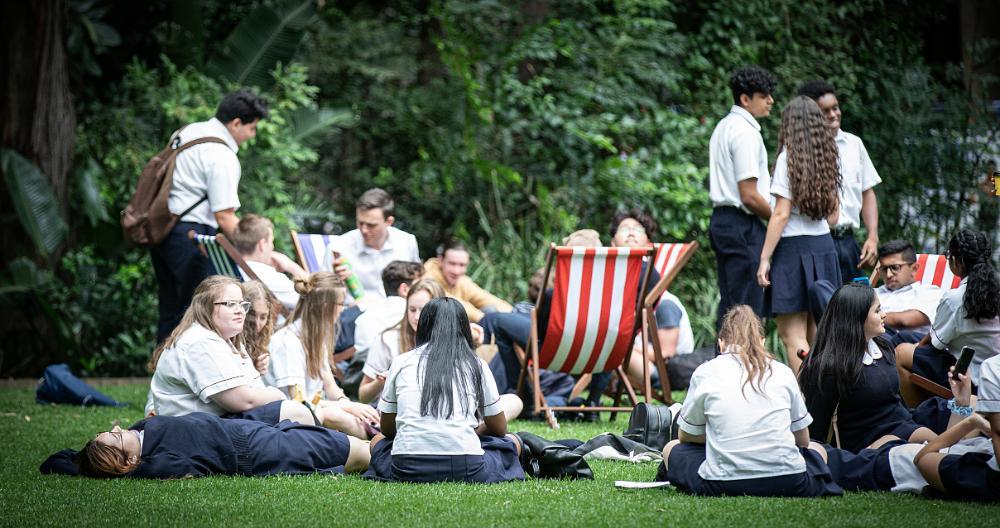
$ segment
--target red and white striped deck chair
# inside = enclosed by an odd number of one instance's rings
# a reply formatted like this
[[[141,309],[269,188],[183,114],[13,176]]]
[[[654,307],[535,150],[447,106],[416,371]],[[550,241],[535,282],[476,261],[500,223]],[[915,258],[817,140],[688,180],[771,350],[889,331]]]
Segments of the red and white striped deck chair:
[[[957,288],[961,282],[961,278],[953,274],[944,255],[924,254],[918,254],[917,257],[918,268],[915,277],[916,281],[924,285],[934,285],[946,290]]]
[[[653,344],[654,361],[660,377],[661,389],[659,399],[668,405],[672,403],[671,391],[667,374],[666,360],[663,356],[659,340],[655,338],[656,332],[655,308],[668,287],[690,259],[699,246],[697,240],[686,243],[655,243],[654,269],[660,274],[660,280],[643,300],[643,339]],[[644,394],[650,394],[656,396],[652,391],[651,385],[647,385],[644,389]],[[650,377],[644,374],[644,379],[649,383]]]
[[[534,408],[537,413],[545,413],[551,427],[556,427],[553,410],[630,412],[638,400],[622,367],[628,359],[636,332],[640,328],[639,309],[639,292],[644,291],[652,270],[652,265],[642,274],[643,257],[652,256],[652,248],[610,248],[558,247],[552,244],[547,255],[545,279],[542,284],[547,284],[554,263],[555,275],[549,315],[544,342],[538,343],[538,310],[533,310],[528,344],[530,352],[521,374],[521,382],[530,375],[534,394]],[[620,407],[620,390],[612,407],[552,407],[547,405],[540,386],[540,368],[575,375],[616,371],[628,393],[632,406]],[[544,297],[544,289],[540,293],[535,306],[540,308]]]

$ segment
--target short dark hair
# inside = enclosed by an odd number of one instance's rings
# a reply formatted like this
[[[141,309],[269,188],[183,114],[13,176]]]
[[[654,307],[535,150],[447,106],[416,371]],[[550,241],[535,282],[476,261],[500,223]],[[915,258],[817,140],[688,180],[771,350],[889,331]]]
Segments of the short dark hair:
[[[622,221],[629,218],[636,220],[645,230],[646,234],[650,241],[654,241],[657,235],[658,225],[651,215],[639,208],[633,208],[626,211],[620,211],[616,212],[611,222],[609,230],[610,236],[614,237]]]
[[[409,284],[421,278],[424,273],[423,265],[417,262],[401,261],[393,261],[386,265],[381,274],[382,281],[384,290],[387,296],[397,296],[400,284]]]
[[[908,262],[916,262],[916,252],[914,246],[908,241],[896,239],[885,243],[878,248],[878,258],[881,259],[890,255],[902,254],[902,258]]]
[[[450,238],[437,247],[437,255],[442,258],[448,251],[452,250],[463,251],[469,254],[469,252],[465,244],[460,240],[456,238]]]
[[[763,68],[756,66],[750,66],[735,70],[731,75],[730,83],[734,104],[740,105],[740,95],[745,94],[751,97],[756,93],[762,93],[766,95],[772,95],[777,85],[777,81],[771,72]]]
[[[356,203],[356,209],[365,210],[380,209],[385,219],[393,215],[394,205],[394,201],[386,190],[379,188],[373,188],[364,192],[359,198]]]
[[[266,119],[268,115],[268,103],[264,98],[247,89],[242,89],[226,95],[219,104],[215,116],[220,121],[225,124],[237,118],[244,123],[250,123],[259,119]]]
[[[805,96],[815,101],[827,94],[837,95],[834,86],[822,79],[815,79],[806,82],[799,87],[797,93],[799,95]]]

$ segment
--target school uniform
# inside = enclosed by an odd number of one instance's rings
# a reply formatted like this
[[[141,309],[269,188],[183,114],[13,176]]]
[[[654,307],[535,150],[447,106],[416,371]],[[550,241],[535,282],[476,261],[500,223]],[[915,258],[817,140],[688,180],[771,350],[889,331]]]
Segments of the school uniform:
[[[968,346],[976,350],[969,368],[968,373],[977,388],[980,384],[980,366],[988,359],[996,356],[1000,347],[1000,318],[978,321],[967,317],[962,303],[967,286],[967,278],[963,278],[959,286],[943,293],[934,318],[930,334],[932,346],[920,347],[914,350],[912,372],[947,386],[948,369],[957,361],[964,346]]]
[[[944,290],[934,285],[926,285],[919,282],[915,282],[894,290],[888,289],[884,284],[875,289],[883,312],[888,314],[916,310],[927,316],[929,322],[934,320]],[[896,328],[897,331],[908,330],[921,335],[926,335],[931,329],[931,324],[908,328]]]
[[[838,255],[838,261],[842,278],[846,283],[857,277],[864,276],[863,271],[856,268],[860,261],[860,249],[853,233],[861,227],[860,215],[862,206],[862,194],[882,182],[872,163],[869,155],[862,141],[858,136],[839,130],[834,139],[838,149],[839,163],[841,175],[840,202],[840,213],[837,223],[831,232]]]
[[[771,287],[766,291],[765,302],[770,316],[807,311],[809,307],[809,290],[818,280],[826,280],[833,284],[840,284],[841,276],[837,254],[826,218],[814,219],[803,214],[793,205],[790,216],[772,256],[770,272]],[[786,152],[781,152],[777,159],[770,192],[775,196],[785,198],[795,203],[788,176]]]
[[[899,380],[893,351],[878,337],[870,341],[862,359],[862,366],[857,380],[846,394],[838,394],[836,380],[831,376],[826,376],[814,387],[806,401],[809,411],[814,418],[810,428],[810,437],[818,441],[833,442],[830,432],[832,417],[836,414],[841,448],[854,453],[859,452],[881,437],[890,434],[906,440],[920,427],[927,427],[939,435],[947,428],[950,412],[947,408],[947,401],[937,397],[929,399],[913,410],[906,408],[899,394]]]
[[[722,319],[730,307],[739,304],[747,304],[761,317],[766,316],[763,289],[757,285],[756,276],[766,232],[764,222],[744,206],[740,197],[738,185],[740,181],[756,178],[757,189],[761,196],[773,204],[770,192],[770,176],[767,165],[767,153],[760,131],[760,124],[748,111],[735,104],[727,115],[716,126],[710,140],[709,187],[713,210],[709,226],[710,241],[716,256],[720,302],[718,307],[716,328],[720,328]]]
[[[374,353],[374,349],[381,348],[382,344],[394,339],[397,343],[398,349],[398,330],[392,339],[386,330],[399,324],[406,312],[406,299],[397,295],[392,295],[376,305],[367,309],[355,322],[354,339],[356,354],[364,354],[370,357]],[[382,372],[388,369],[388,363],[386,363],[385,368]]]
[[[301,339],[301,319],[282,328],[275,332],[269,344],[270,361],[267,373],[263,378],[263,382],[267,385],[281,389],[290,396],[288,388],[299,384],[303,389],[305,398],[310,401],[316,393],[322,394],[324,389],[322,377],[309,376],[305,349]],[[324,356],[321,367],[321,372],[329,370],[330,366],[328,358]]]
[[[163,351],[158,361],[150,386],[155,412],[160,416],[180,416],[195,412],[204,412],[220,416],[229,414],[224,408],[213,400],[213,396],[226,390],[241,386],[264,387],[259,374],[249,356],[236,350],[218,334],[194,322],[191,327],[182,334],[172,347]]]
[[[674,447],[669,456],[664,477],[680,490],[700,495],[805,496],[811,497],[843,494],[817,452],[796,446],[793,432],[807,428],[812,420],[792,372],[787,366],[776,361],[769,362],[770,373],[766,374],[758,392],[747,383],[744,368],[737,354],[725,353],[698,367],[694,374],[679,417],[679,428],[690,435],[706,435],[706,444],[681,444]]]
[[[471,387],[456,387],[454,394],[454,408],[451,416],[444,418],[421,415],[420,411],[424,361],[427,357],[428,344],[398,358],[390,368],[378,407],[382,413],[396,413],[396,434],[394,438],[381,440],[373,450],[369,468],[365,476],[373,479],[418,482],[458,481],[488,483],[525,479],[519,462],[515,444],[509,438],[481,437],[474,432],[479,423],[477,410],[485,417],[494,416],[503,412],[495,383],[485,363],[479,358],[483,407],[474,400],[475,390]],[[461,402],[464,398],[468,403],[468,410],[463,410]]]

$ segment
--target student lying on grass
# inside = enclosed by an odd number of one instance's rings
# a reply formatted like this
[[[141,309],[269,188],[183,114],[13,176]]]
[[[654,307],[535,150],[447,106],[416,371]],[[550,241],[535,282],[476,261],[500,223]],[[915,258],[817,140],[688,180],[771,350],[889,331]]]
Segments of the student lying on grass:
[[[387,374],[379,405],[382,433],[371,441],[371,465],[365,476],[376,479],[416,482],[458,481],[489,483],[524,479],[525,475],[519,461],[521,445],[515,436],[507,434],[507,423],[495,381],[485,362],[476,356],[468,317],[462,304],[454,299],[445,297],[432,300],[422,308],[416,330],[416,350],[395,358]]]
[[[991,425],[981,414],[972,414],[924,445],[907,442],[895,436],[887,436],[874,443],[876,447],[863,449],[856,454],[846,450],[827,447],[828,464],[838,484],[846,490],[857,491],[884,491],[921,493],[928,484],[948,498],[1000,501],[1000,488],[996,470],[990,471],[990,463],[995,464],[994,447],[990,440]],[[971,391],[970,376],[959,375],[960,381],[951,380],[954,391],[968,397]]]
[[[39,469],[43,474],[56,473],[103,478],[127,477],[164,479],[218,475],[261,476],[276,474],[355,473],[368,467],[369,457],[366,443],[333,430],[286,420],[275,423],[238,419],[224,419],[212,414],[197,412],[181,416],[153,416],[140,421],[125,431],[117,426],[108,431],[100,433],[79,452],[64,450],[48,458]],[[296,402],[286,402],[292,406],[302,406]]]

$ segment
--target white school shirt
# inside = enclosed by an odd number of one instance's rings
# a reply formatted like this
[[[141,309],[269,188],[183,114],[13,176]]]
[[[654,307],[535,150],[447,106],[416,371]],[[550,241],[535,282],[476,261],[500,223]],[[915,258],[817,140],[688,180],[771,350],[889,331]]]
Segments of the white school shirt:
[[[324,391],[322,377],[309,377],[308,372],[306,353],[300,337],[301,336],[300,320],[286,326],[275,332],[269,344],[270,361],[267,373],[263,379],[265,384],[281,389],[290,397],[288,387],[296,385],[302,386],[306,400],[311,400],[316,393]],[[330,370],[328,358],[324,358],[321,369]]]
[[[168,200],[168,207],[171,213],[180,214],[190,207],[207,194],[209,198],[178,220],[218,227],[213,213],[223,210],[240,208],[237,191],[241,173],[240,163],[237,157],[238,145],[223,123],[214,117],[209,120],[188,125],[180,132],[180,144],[204,137],[219,137],[227,144],[207,143],[190,147],[177,155],[172,185]]]
[[[706,459],[699,468],[699,475],[705,480],[739,480],[801,473],[806,471],[806,464],[795,442],[793,432],[807,428],[812,421],[793,373],[787,366],[776,361],[770,361],[771,373],[765,376],[762,389],[766,396],[757,392],[748,383],[743,391],[746,374],[738,355],[727,353],[699,366],[693,374],[680,416],[679,428],[692,435],[706,435]]]
[[[932,285],[926,285],[916,282],[894,290],[889,290],[884,284],[875,289],[879,299],[883,313],[897,313],[912,310],[916,310],[926,315],[929,321],[933,321],[942,295],[944,291],[939,287]],[[932,325],[928,324],[923,326],[910,328],[915,331],[926,333],[930,331]]]
[[[862,202],[862,194],[882,182],[876,170],[862,141],[858,136],[839,130],[834,138],[838,149],[842,186],[840,190],[840,212],[837,226],[849,226],[856,229],[861,227],[860,217]]]
[[[670,301],[678,307],[681,313],[681,318],[678,326],[679,334],[675,353],[678,355],[688,354],[694,352],[694,338],[692,329],[686,308],[677,297],[668,291],[664,291],[663,295],[660,302]]]
[[[889,463],[895,486],[891,488],[891,492],[898,493],[906,492],[918,494],[929,484],[923,476],[914,461],[916,454],[924,447],[925,443],[908,443],[891,448],[889,452]],[[991,440],[982,436],[969,439],[964,439],[948,448],[940,449],[940,453],[959,456],[971,452],[994,454]],[[994,455],[988,463],[996,471],[996,458]]]
[[[370,358],[374,350],[382,348],[380,342],[383,338],[384,331],[400,323],[406,311],[406,300],[398,295],[393,295],[368,309],[358,317],[355,323],[354,342],[356,354],[366,352]],[[384,372],[389,368],[387,362],[384,369],[377,372]],[[394,340],[398,341],[398,332]],[[384,336],[388,339],[388,333]]]
[[[267,289],[271,292],[284,307],[290,310],[294,309],[299,299],[299,294],[295,291],[293,281],[286,275],[278,271],[271,265],[264,263],[250,260],[246,260],[247,265],[257,276]],[[240,272],[245,282],[250,279],[241,267]]]
[[[976,350],[968,372],[974,384],[980,385],[980,366],[986,360],[1000,353],[1000,317],[978,322],[974,319],[967,318],[963,303],[963,299],[967,285],[967,278],[963,278],[958,287],[944,292],[933,320],[930,334],[932,346],[940,350],[946,349],[958,359],[964,346],[968,346]]]
[[[205,412],[218,416],[229,412],[210,398],[226,390],[241,386],[264,387],[250,357],[235,351],[221,336],[195,322],[191,327],[182,334],[172,347],[163,351],[157,363],[150,387],[153,397],[153,407],[158,416],[180,416],[195,412]]]
[[[826,234],[830,232],[829,224],[825,218],[817,220],[799,212],[798,207],[794,205],[794,198],[790,185],[787,169],[787,159],[786,152],[782,151],[778,156],[775,166],[774,176],[771,182],[770,190],[772,195],[785,198],[793,202],[789,219],[781,235],[783,237],[804,236],[814,236]]]
[[[336,249],[341,252],[341,256],[346,258],[363,287],[366,296],[387,297],[381,278],[381,274],[386,265],[393,261],[420,262],[417,243],[415,236],[389,225],[387,240],[380,251],[365,245],[360,230],[355,229],[341,236],[339,245]],[[323,270],[331,271],[333,263],[332,251],[328,250],[324,257]]]
[[[771,180],[767,165],[767,152],[760,132],[761,128],[756,119],[744,108],[734,105],[728,114],[716,126],[711,137],[709,154],[710,184],[710,198],[714,207],[727,206],[737,207],[749,214],[753,214],[741,202],[738,186],[738,182],[752,178],[757,178],[757,189],[761,196],[773,206],[774,201],[771,197],[770,190]]]
[[[390,369],[393,362],[400,354],[399,345],[399,329],[390,329],[376,336],[371,346],[368,350],[368,354],[362,370],[363,374],[372,379],[376,378],[378,374],[385,373]]]
[[[403,355],[392,363],[378,406],[379,411],[386,413],[396,413],[396,435],[393,442],[392,455],[484,455],[475,427],[480,423],[475,414],[478,406],[475,400],[475,391],[470,387],[455,387],[453,414],[448,418],[442,419],[421,415],[420,411],[423,373],[422,359],[427,359],[427,344]],[[480,410],[485,417],[497,415],[503,411],[495,381],[490,370],[482,359],[477,358],[482,378],[481,387],[485,404]],[[462,412],[461,400],[469,401],[468,412]]]
[[[978,386],[978,398],[975,406],[976,412],[983,413],[991,413],[1000,412],[1000,356],[995,356],[984,361],[981,366],[980,373],[980,383]],[[988,462],[989,467],[995,471],[1000,471],[1000,466],[998,463],[996,453]]]

